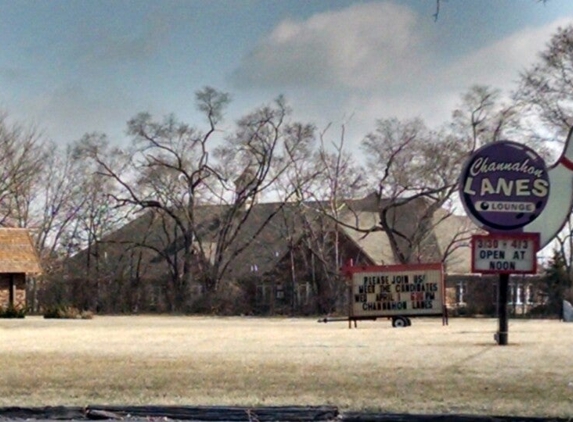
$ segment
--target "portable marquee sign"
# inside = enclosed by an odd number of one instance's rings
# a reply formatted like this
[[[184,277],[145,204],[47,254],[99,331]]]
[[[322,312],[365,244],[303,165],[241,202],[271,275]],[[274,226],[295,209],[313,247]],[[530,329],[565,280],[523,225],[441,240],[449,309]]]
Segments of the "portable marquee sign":
[[[420,264],[418,265],[396,265],[388,266],[350,267],[349,273],[351,284],[351,294],[350,298],[351,308],[350,315],[355,318],[367,317],[387,317],[404,315],[413,316],[443,315],[444,289],[443,268],[442,264]]]

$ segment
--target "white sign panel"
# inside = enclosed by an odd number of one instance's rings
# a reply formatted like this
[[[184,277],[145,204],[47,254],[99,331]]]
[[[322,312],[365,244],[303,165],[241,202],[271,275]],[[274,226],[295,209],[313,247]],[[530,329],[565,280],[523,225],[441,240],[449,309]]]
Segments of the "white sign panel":
[[[515,234],[500,234],[476,235],[472,237],[472,272],[487,274],[535,274],[537,267],[537,260],[536,255],[539,244],[539,235],[535,234],[528,234],[519,233]]]
[[[402,315],[439,315],[443,313],[444,297],[442,269],[441,264],[424,264],[415,266],[395,266],[383,268],[369,267],[352,271],[352,291],[351,295],[352,311],[352,317],[368,317]]]

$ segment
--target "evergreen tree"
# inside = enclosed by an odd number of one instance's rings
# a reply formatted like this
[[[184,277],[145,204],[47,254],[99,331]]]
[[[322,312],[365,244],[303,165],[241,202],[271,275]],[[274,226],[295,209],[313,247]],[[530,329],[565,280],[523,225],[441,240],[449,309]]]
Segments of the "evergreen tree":
[[[551,315],[558,315],[560,319],[562,316],[562,303],[571,286],[571,279],[568,273],[564,256],[560,251],[555,250],[547,268],[545,270],[544,278],[543,278],[545,294],[547,295],[547,312]]]

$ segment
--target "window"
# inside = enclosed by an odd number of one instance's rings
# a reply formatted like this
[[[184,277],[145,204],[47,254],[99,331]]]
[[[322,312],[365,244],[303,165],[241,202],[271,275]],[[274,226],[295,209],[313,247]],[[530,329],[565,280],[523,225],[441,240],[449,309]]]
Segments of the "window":
[[[526,286],[525,291],[525,303],[529,304],[533,304],[534,303],[534,299],[533,286],[529,284],[529,285]]]
[[[458,281],[456,285],[456,305],[461,306],[465,305],[466,282],[464,281]]]
[[[518,305],[522,305],[523,303],[523,296],[524,292],[523,285],[520,283],[516,285],[515,292],[515,303]]]
[[[309,303],[310,295],[311,291],[310,286],[310,282],[306,282],[302,283],[298,283],[296,292],[297,298],[297,304],[302,305]]]
[[[276,287],[276,299],[284,299],[284,291],[283,286],[280,282]]]
[[[521,283],[517,283],[511,282],[509,283],[508,302],[509,305],[523,305],[526,301],[527,289],[528,288]]]
[[[259,303],[264,304],[269,304],[271,301],[271,286],[265,283],[264,283],[257,285],[257,298]]]

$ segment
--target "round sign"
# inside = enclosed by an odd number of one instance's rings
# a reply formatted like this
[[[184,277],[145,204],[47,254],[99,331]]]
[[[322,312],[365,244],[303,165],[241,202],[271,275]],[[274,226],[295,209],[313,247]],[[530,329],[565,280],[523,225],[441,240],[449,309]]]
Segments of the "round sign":
[[[460,182],[460,197],[468,215],[481,227],[487,230],[493,231],[518,229],[528,224],[537,218],[547,204],[550,186],[547,168],[543,159],[534,151],[525,145],[509,141],[500,141],[485,146],[477,150],[469,159],[462,172]]]

